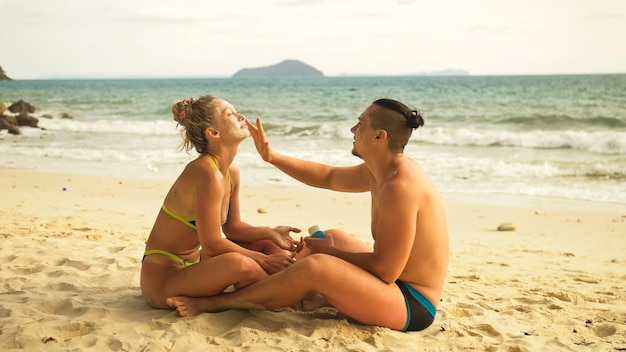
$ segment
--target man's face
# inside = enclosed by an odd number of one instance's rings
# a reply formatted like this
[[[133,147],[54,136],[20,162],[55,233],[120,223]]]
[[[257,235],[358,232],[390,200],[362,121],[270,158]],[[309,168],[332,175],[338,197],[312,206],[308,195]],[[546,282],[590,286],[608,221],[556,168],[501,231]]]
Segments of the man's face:
[[[354,138],[352,154],[357,157],[361,158],[366,146],[366,142],[371,135],[373,131],[370,125],[370,119],[369,115],[374,107],[371,105],[359,116],[357,124],[352,127],[350,131],[354,134]]]

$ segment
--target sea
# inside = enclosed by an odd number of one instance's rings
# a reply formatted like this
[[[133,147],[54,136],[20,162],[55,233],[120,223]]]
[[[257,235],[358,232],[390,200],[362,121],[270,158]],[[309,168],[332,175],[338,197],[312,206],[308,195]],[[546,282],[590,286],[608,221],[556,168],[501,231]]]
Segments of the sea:
[[[22,135],[12,135],[0,130],[0,168],[60,173],[73,173],[114,177],[173,180],[196,154],[178,150],[182,139],[171,112],[171,105],[179,99],[211,94],[227,100],[249,119],[261,118],[273,148],[282,154],[335,165],[353,165],[362,161],[351,154],[353,137],[350,130],[360,114],[373,100],[384,97],[397,99],[422,110],[426,124],[414,132],[404,154],[418,161],[429,174],[442,193],[477,198],[484,196],[540,196],[626,205],[626,74],[598,75],[474,76],[348,77],[248,79],[223,78],[27,80],[0,81],[0,100],[7,105],[22,100],[37,107],[32,116],[39,118],[39,128],[21,127]],[[242,169],[242,185],[277,187],[299,184],[260,159],[249,137],[241,145],[235,161]]]

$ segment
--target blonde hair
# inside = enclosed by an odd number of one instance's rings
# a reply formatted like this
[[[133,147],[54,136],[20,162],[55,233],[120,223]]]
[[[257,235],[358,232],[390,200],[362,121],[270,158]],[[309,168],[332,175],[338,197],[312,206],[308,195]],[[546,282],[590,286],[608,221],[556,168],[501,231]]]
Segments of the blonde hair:
[[[213,101],[218,98],[211,95],[206,95],[195,100],[192,98],[180,100],[172,105],[172,113],[175,121],[182,127],[180,131],[183,140],[180,146],[179,150],[184,150],[188,152],[193,148],[199,153],[204,154],[208,153],[209,147],[205,132],[207,128],[215,126],[215,114],[219,112],[214,107]]]

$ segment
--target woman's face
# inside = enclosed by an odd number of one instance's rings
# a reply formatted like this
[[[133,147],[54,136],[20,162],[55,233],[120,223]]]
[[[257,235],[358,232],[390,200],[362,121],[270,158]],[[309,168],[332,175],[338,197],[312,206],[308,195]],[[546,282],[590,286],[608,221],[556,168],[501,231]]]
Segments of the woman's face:
[[[239,114],[232,104],[222,99],[217,99],[215,102],[215,106],[217,110],[217,127],[223,135],[223,138],[229,136],[242,140],[249,136],[250,134],[248,127],[245,121],[245,116]]]

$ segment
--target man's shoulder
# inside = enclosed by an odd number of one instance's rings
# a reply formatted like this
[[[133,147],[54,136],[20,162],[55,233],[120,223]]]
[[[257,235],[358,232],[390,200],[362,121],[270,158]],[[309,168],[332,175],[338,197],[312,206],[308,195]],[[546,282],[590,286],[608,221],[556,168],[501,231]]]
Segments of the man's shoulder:
[[[415,160],[408,158],[404,158],[398,168],[396,176],[393,180],[400,183],[407,182],[411,184],[419,183],[425,176],[425,173],[421,166]]]
[[[413,197],[420,196],[427,197],[430,195],[436,196],[438,193],[437,189],[428,175],[418,163],[409,159],[406,164],[398,170],[397,177],[393,178],[389,185],[399,192],[403,192],[407,196]]]

